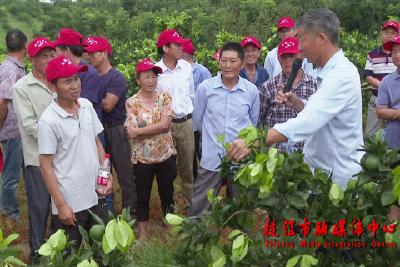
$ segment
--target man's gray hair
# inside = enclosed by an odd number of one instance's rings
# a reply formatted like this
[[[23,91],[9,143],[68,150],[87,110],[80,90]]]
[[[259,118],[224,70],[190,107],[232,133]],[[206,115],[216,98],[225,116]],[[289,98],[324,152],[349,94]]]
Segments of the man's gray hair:
[[[320,8],[314,9],[309,11],[305,14],[298,20],[297,27],[302,28],[309,30],[314,33],[322,32],[325,33],[333,44],[338,45],[339,41],[339,35],[340,23],[338,18],[336,14],[330,10],[326,8]]]

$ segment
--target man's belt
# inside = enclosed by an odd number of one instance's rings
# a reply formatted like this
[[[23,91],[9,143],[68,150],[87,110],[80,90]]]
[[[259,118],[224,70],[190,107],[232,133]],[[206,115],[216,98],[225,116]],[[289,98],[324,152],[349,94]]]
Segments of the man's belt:
[[[192,114],[190,112],[190,114],[183,116],[185,117],[179,118],[174,118],[173,117],[172,122],[177,123],[181,123],[186,121],[192,118]]]
[[[107,123],[103,123],[104,130],[105,129],[111,128],[122,125],[125,123],[125,120],[120,120],[122,121],[118,121]]]

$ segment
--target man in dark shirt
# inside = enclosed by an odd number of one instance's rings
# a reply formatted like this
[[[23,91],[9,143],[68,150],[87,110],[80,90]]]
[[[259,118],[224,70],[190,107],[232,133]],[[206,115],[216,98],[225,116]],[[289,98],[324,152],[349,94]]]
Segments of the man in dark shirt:
[[[123,74],[111,66],[109,58],[112,52],[112,47],[106,38],[98,37],[90,37],[85,41],[86,45],[84,48],[88,55],[89,62],[96,68],[100,75],[100,82],[105,89],[102,98],[102,109],[103,107],[102,121],[104,129],[106,144],[105,149],[107,153],[111,154],[111,161],[117,174],[118,180],[122,193],[122,204],[125,209],[129,207],[133,216],[135,214],[136,206],[136,188],[130,156],[130,150],[126,132],[124,127],[124,123],[126,118],[126,111],[125,107],[127,88],[127,83]]]
[[[102,96],[104,93],[104,89],[99,81],[100,79],[100,75],[95,68],[91,65],[86,63],[82,60],[83,48],[83,37],[80,33],[75,31],[72,29],[62,28],[58,34],[58,37],[54,43],[56,47],[56,56],[63,55],[71,59],[73,64],[86,65],[89,71],[80,73],[78,75],[81,81],[81,97],[89,100],[92,104],[100,120],[102,116]],[[100,140],[103,141],[102,135],[99,135]]]
[[[385,22],[382,28],[381,33],[381,39],[382,45],[379,47],[374,49],[368,53],[368,55],[364,71],[364,75],[367,81],[373,88],[372,93],[368,107],[368,111],[366,124],[364,134],[366,136],[370,136],[374,134],[382,125],[382,120],[378,119],[376,112],[376,106],[375,102],[378,94],[378,90],[381,80],[387,75],[394,72],[396,68],[392,61],[391,52],[387,51],[383,48],[383,44],[387,42],[392,40],[395,36],[399,34],[400,28],[398,21],[390,20]]]

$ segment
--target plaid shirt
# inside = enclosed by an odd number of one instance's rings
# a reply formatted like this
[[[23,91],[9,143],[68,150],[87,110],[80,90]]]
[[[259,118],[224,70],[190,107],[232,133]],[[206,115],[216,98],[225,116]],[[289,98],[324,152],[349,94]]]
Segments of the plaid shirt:
[[[259,125],[267,128],[271,128],[278,123],[283,123],[290,119],[297,116],[297,112],[291,108],[284,105],[276,104],[275,99],[278,91],[277,84],[285,84],[287,80],[282,71],[276,76],[274,78],[270,79],[263,84],[260,89],[260,108]],[[303,76],[295,88],[293,86],[292,92],[296,94],[300,99],[307,100],[317,89],[317,81],[310,75],[303,72]],[[287,143],[283,144],[277,144],[276,147],[279,151],[287,151]],[[296,150],[302,150],[304,142],[292,144]]]

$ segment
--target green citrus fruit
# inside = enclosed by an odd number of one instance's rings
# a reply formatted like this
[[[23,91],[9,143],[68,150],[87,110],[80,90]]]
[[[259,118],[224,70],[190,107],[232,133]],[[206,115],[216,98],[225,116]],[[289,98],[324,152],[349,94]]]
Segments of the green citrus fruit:
[[[90,237],[93,239],[97,241],[101,241],[105,232],[105,226],[100,224],[97,224],[92,226],[89,232]]]
[[[366,169],[371,171],[376,170],[378,169],[379,163],[379,159],[375,156],[371,155],[367,157],[365,161],[365,165]]]

